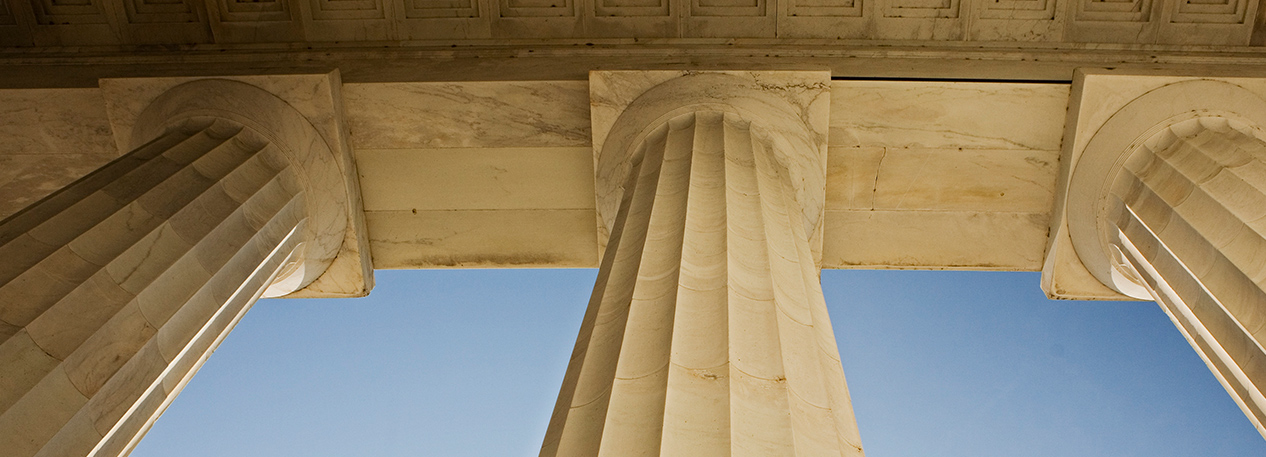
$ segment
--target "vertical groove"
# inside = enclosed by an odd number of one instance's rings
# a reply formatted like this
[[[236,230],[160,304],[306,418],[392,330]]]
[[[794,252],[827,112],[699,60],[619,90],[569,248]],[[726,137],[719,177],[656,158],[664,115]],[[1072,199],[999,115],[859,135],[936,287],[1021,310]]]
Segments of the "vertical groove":
[[[598,455],[619,355],[624,333],[628,310],[647,235],[647,226],[654,203],[666,138],[667,128],[653,133],[644,149],[641,165],[634,168],[638,185],[627,191],[631,194],[618,241],[611,239],[614,249],[608,251],[612,261],[601,292],[596,289],[589,306],[596,309],[584,360],[577,366],[578,376],[566,423],[560,426],[557,456],[591,457]]]
[[[253,133],[222,121],[202,121],[174,130],[18,215],[0,224],[0,233],[17,233],[2,249],[35,240],[34,248],[16,247],[15,251],[40,258],[0,287],[0,317],[22,328],[0,344],[0,448],[7,457],[87,455],[120,456],[129,451],[202,362],[266,288],[283,263],[304,243],[306,196],[288,183],[295,171],[274,158],[280,152]],[[28,308],[15,309],[10,297],[39,297],[17,303]],[[43,284],[58,284],[58,289],[43,288]]]
[[[599,456],[654,455],[659,453],[663,420],[667,378],[684,223],[690,171],[690,157],[695,126],[692,118],[670,122],[664,143],[655,142],[655,147],[662,147],[662,163],[653,204],[647,225],[646,240],[628,308],[624,333],[612,386],[610,404],[602,437]]]
[[[1266,420],[1262,407],[1260,388],[1252,388],[1254,379],[1266,379],[1266,361],[1259,349],[1253,350],[1258,345],[1237,324],[1214,296],[1201,286],[1198,280],[1133,213],[1128,213],[1129,220],[1120,230],[1127,238],[1121,242],[1126,258],[1137,271],[1149,273],[1144,278],[1158,302],[1174,320],[1237,401],[1249,416],[1259,421]]]
[[[551,457],[560,454],[559,448],[564,429],[576,429],[576,424],[568,428],[570,414],[584,363],[590,355],[589,348],[601,301],[610,282],[611,275],[617,254],[617,248],[621,245],[628,215],[641,173],[641,166],[645,160],[639,160],[633,164],[628,178],[625,183],[624,191],[607,247],[601,262],[599,272],[595,282],[595,287],[583,318],[580,330],[548,428],[540,454],[541,457]]]
[[[859,439],[803,218],[790,175],[765,136],[754,134],[748,121],[722,112],[697,112],[677,116],[650,133],[638,151],[642,159],[633,165],[608,247],[542,450],[541,456],[756,456],[861,455]]]
[[[1266,436],[1266,394],[1266,348],[1266,238],[1266,193],[1261,192],[1266,183],[1266,144],[1224,123],[1200,121],[1195,127],[1180,136],[1175,128],[1158,134],[1157,140],[1133,153],[1113,181],[1108,200],[1109,237],[1127,269],[1137,272],[1146,287],[1203,358],[1257,428]]]
[[[107,184],[84,200],[35,227],[24,236],[34,236],[43,243],[14,243],[17,257],[36,256],[41,252],[30,251],[22,246],[52,247],[49,253],[0,287],[0,321],[17,326],[27,326],[79,288],[88,287],[100,282],[84,282],[91,276],[99,273],[104,265],[167,219],[143,205],[145,198],[155,195],[165,195],[175,205],[185,205],[199,196],[201,187],[190,186],[181,172],[190,168],[181,168],[164,153],[119,178],[124,181]],[[184,149],[184,156],[200,158],[213,154],[231,154],[235,148],[230,144],[231,137],[217,139],[207,135],[207,129],[175,147]],[[76,209],[84,206],[86,201],[95,208],[82,219],[75,219]],[[169,188],[179,186],[190,191],[172,196]],[[215,181],[202,179],[196,181],[209,185]],[[190,145],[194,139],[200,140],[198,145]],[[162,166],[149,166],[156,163]],[[155,173],[157,177],[146,174]]]
[[[667,387],[661,455],[688,456],[728,456],[730,452],[728,329],[726,285],[726,232],[724,132],[723,117],[717,113],[697,113],[689,192],[683,238],[676,311],[673,326],[671,363]]]
[[[1228,253],[1216,246],[1188,221],[1190,216],[1199,225],[1209,225],[1202,216],[1218,210],[1209,207],[1210,203],[1199,196],[1205,195],[1175,170],[1168,173],[1159,172],[1143,173],[1148,182],[1142,182],[1131,173],[1123,173],[1118,179],[1129,192],[1121,198],[1128,207],[1136,208],[1142,224],[1147,226],[1171,249],[1214,294],[1222,296],[1228,312],[1258,341],[1266,341],[1266,294],[1231,261],[1225,257]],[[1178,197],[1157,195],[1156,189],[1186,188],[1185,198],[1176,207],[1171,201],[1179,201]],[[1157,170],[1174,170],[1168,166],[1157,165]],[[1192,215],[1192,210],[1201,207],[1203,211]],[[1182,204],[1194,198],[1199,203]],[[1169,178],[1160,182],[1159,177]]]
[[[732,456],[771,456],[794,455],[794,450],[779,336],[778,319],[768,256],[753,142],[749,126],[726,118],[725,136],[728,222],[729,322],[731,370],[731,432]]]

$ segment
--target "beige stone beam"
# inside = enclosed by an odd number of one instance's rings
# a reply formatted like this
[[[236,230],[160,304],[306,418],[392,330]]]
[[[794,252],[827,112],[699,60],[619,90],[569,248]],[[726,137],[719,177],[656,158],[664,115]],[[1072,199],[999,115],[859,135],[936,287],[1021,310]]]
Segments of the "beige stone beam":
[[[0,223],[0,363],[0,448],[6,456],[117,456],[127,454],[256,299],[290,294],[325,276],[346,238],[349,199],[342,185],[345,174],[333,152],[301,114],[271,93],[244,83],[219,80],[188,82],[161,93],[136,119],[134,139],[149,139],[131,152]]]
[[[461,46],[407,43],[399,47],[383,47],[381,41],[365,46],[348,43],[310,42],[298,47],[293,43],[183,47],[175,51],[160,47],[108,49],[89,55],[74,47],[0,52],[0,88],[94,87],[99,78],[250,75],[341,70],[346,81],[357,83],[444,81],[531,81],[554,80],[584,81],[590,69],[727,70],[753,68],[770,70],[827,69],[836,77],[902,79],[1071,81],[1074,69],[1087,67],[1144,70],[1160,69],[1172,73],[1195,70],[1259,75],[1266,67],[1266,51],[1257,46],[1198,46],[1062,43],[824,40],[728,38],[707,39],[655,40],[619,39],[472,41]]]

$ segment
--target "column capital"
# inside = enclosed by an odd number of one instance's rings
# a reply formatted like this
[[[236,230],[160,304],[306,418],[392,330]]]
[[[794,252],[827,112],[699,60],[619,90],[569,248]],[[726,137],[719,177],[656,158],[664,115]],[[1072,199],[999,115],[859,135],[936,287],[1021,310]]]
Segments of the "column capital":
[[[792,174],[797,201],[804,212],[805,227],[815,259],[820,264],[822,240],[822,219],[825,206],[825,180],[830,91],[830,71],[592,71],[590,75],[590,89],[600,252],[604,250],[618,211],[625,181],[634,162],[639,159],[638,148],[654,130],[681,114],[706,111],[726,113],[751,125],[753,136],[769,143],[777,158]]]
[[[1242,129],[1261,131],[1266,124],[1266,78],[1231,76],[1185,76],[1125,73],[1103,70],[1080,70],[1074,79],[1060,161],[1060,171],[1042,275],[1042,287],[1050,297],[1068,299],[1152,299],[1142,285],[1122,272],[1119,261],[1113,259],[1104,228],[1108,210],[1105,200],[1115,177],[1132,154],[1169,136],[1205,125],[1229,122]]]
[[[304,272],[278,282],[292,282],[289,297],[357,297],[366,295],[373,287],[372,269],[359,186],[346,125],[343,119],[339,73],[335,71],[321,74],[277,75],[214,78],[180,77],[104,79],[100,81],[116,143],[121,151],[131,150],[157,137],[174,126],[196,117],[214,117],[243,125],[277,145],[305,176],[303,185],[310,190],[308,205],[314,223],[308,225],[310,245],[305,247]]]

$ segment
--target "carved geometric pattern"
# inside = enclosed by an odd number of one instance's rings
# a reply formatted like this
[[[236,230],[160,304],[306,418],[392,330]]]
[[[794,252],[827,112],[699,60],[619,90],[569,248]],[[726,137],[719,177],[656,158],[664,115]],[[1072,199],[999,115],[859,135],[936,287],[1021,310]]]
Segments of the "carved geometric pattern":
[[[1172,22],[1208,23],[1243,23],[1248,0],[1179,0]]]
[[[478,5],[475,0],[404,0],[406,18],[470,18],[479,17]]]
[[[382,0],[311,0],[313,20],[337,20],[360,19],[380,19],[385,18],[385,10]]]
[[[671,16],[669,1],[668,0],[595,0],[595,16]]]
[[[1055,0],[986,0],[981,11],[980,17],[994,19],[1050,20],[1055,18]]]
[[[862,17],[862,0],[787,0],[789,1],[787,14],[791,16],[819,16],[842,17]]]
[[[766,9],[766,0],[691,0],[691,16],[764,16]]]
[[[1145,22],[1149,20],[1152,4],[1152,0],[1079,0],[1080,8],[1076,19],[1088,21],[1136,22]]]
[[[500,16],[505,17],[567,17],[576,15],[573,0],[501,0],[501,9]]]
[[[11,9],[5,0],[0,0],[0,25],[16,25],[16,18]]]
[[[101,0],[31,0],[37,23],[43,25],[88,24],[104,24],[108,23]]]
[[[890,0],[884,11],[884,17],[905,18],[958,18],[960,0]]]
[[[129,23],[188,23],[200,21],[193,6],[182,0],[123,0]]]
[[[218,4],[220,9],[220,21],[225,22],[247,22],[270,21],[290,21],[288,1],[283,0],[220,0]]]

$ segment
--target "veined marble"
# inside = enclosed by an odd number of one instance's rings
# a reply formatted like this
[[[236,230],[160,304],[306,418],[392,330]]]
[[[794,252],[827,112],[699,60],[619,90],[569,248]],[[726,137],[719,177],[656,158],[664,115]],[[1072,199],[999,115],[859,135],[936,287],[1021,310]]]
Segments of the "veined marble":
[[[1058,171],[1058,150],[1024,150],[892,148],[845,148],[831,147],[828,156],[827,210],[867,210],[1025,212],[1046,213],[1052,203],[1054,184]]]
[[[1099,189],[1079,188],[1069,185],[1078,168],[1099,170],[1106,173],[1112,159],[1103,157],[1117,152],[1104,152],[1104,147],[1125,150],[1132,142],[1144,140],[1140,136],[1168,116],[1199,111],[1230,117],[1261,116],[1266,124],[1266,114],[1261,107],[1252,107],[1266,96],[1266,80],[1239,75],[1188,77],[1159,74],[1142,74],[1105,70],[1086,70],[1078,73],[1071,99],[1050,228],[1051,235],[1043,268],[1043,287],[1051,296],[1073,298],[1123,299],[1127,296],[1104,285],[1109,271],[1105,253],[1090,249],[1075,248],[1072,225],[1093,225],[1092,209],[1085,203],[1072,203],[1074,199],[1100,194]],[[1098,146],[1098,152],[1089,156],[1099,158],[1100,163],[1083,166],[1082,161],[1091,142],[1097,135],[1102,139],[1113,138],[1111,146]],[[1181,84],[1191,85],[1193,81],[1205,89],[1184,91],[1176,88]],[[1116,131],[1099,134],[1104,125],[1129,126],[1116,127]],[[1130,113],[1122,114],[1124,109],[1133,103]],[[1148,99],[1145,104],[1134,103],[1138,99]],[[1158,97],[1153,95],[1167,92],[1172,95]],[[1085,233],[1095,229],[1082,228]]]
[[[119,151],[110,140],[111,126],[104,105],[101,91],[97,89],[0,89],[0,137],[5,138],[0,143],[0,155],[19,154],[91,154],[111,156],[119,156]]]
[[[873,81],[831,81],[830,146],[869,147],[1059,150],[1069,92],[1066,84]]]
[[[1266,334],[1266,152],[1266,79],[1258,78],[1129,75],[1107,71],[1085,71],[1075,80],[1053,216],[1050,220],[1051,238],[1043,268],[1043,288],[1054,297],[1077,297],[1096,293],[1100,296],[1155,300],[1193,347],[1256,428],[1266,437],[1266,372],[1264,344]]]
[[[759,124],[782,143],[783,151],[797,151],[798,155],[780,151],[793,177],[795,196],[801,205],[812,251],[820,258],[822,234],[822,212],[825,206],[825,166],[830,100],[829,73],[822,71],[779,72],[775,71],[595,71],[590,73],[591,112],[594,136],[595,184],[599,222],[599,241],[604,244],[614,223],[624,183],[623,178],[632,166],[633,149],[648,132],[649,126],[693,109],[718,109],[761,120]]]
[[[826,233],[823,249],[822,268],[966,270],[1033,271],[1041,269],[1049,214],[1044,212],[910,211],[877,210],[873,211],[850,211],[828,210],[825,215]]]
[[[585,147],[590,145],[589,92],[584,81],[518,81],[514,82],[455,82],[348,84],[342,88],[354,144],[359,149],[506,148],[511,147]]]
[[[680,90],[679,107],[690,111],[654,116],[619,116],[612,131],[650,129],[634,144],[619,198],[618,215],[539,456],[544,457],[667,455],[718,456],[862,456],[862,446],[818,278],[817,256],[809,247],[813,225],[806,224],[796,178],[822,169],[794,173],[788,168],[812,165],[825,169],[818,150],[779,137],[786,126],[725,104],[740,98],[712,99],[705,105],[692,98],[726,83],[726,78],[685,77],[660,83],[665,100]],[[608,142],[603,155],[625,153],[624,144]],[[774,133],[763,131],[762,123],[774,123]]]
[[[417,210],[591,209],[595,206],[592,171],[592,154],[589,147],[566,147],[560,148],[391,149],[357,149],[356,154],[358,169],[362,177],[362,189],[366,211]]]
[[[363,296],[373,287],[372,269],[358,179],[342,111],[341,81],[337,70],[326,74],[250,76],[213,78],[222,81],[233,81],[267,90],[303,117],[316,136],[306,140],[323,142],[333,154],[328,158],[336,163],[343,176],[322,184],[321,193],[340,196],[332,201],[351,203],[343,207],[346,230],[339,230],[343,237],[337,255],[323,277],[312,283],[309,288],[295,293],[295,297],[336,297]],[[171,88],[206,79],[189,77],[164,77],[160,78],[138,78],[104,79],[100,82],[116,143],[122,149],[127,150],[149,140],[153,133],[146,133],[138,123],[143,112]],[[238,115],[221,111],[220,115]]]
[[[99,154],[0,154],[0,197],[0,220],[4,219],[93,171],[115,158],[111,155]]]
[[[118,152],[111,140],[111,131],[100,89],[0,89],[0,139],[0,189],[0,220],[7,217],[83,176],[118,156]]]
[[[441,268],[594,268],[598,263],[598,245],[594,227],[596,212],[592,209],[550,209],[516,210],[419,210],[370,211],[366,213],[375,268],[388,269]]]

